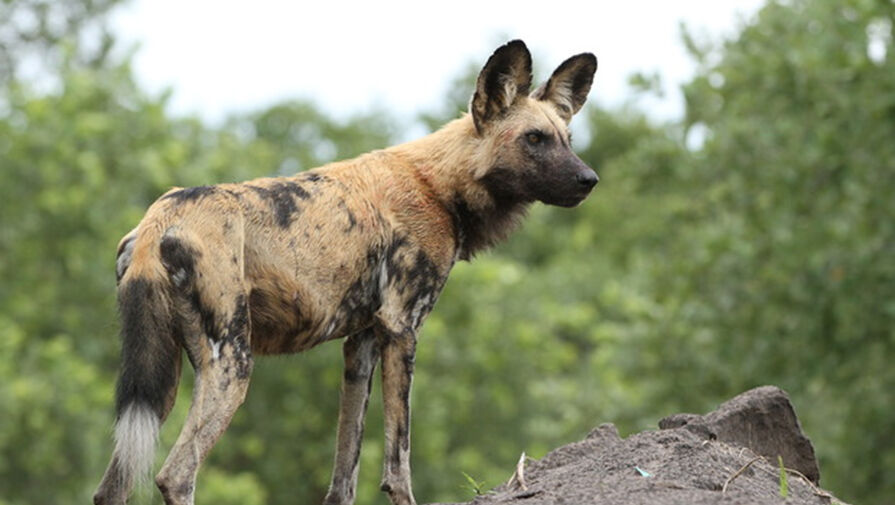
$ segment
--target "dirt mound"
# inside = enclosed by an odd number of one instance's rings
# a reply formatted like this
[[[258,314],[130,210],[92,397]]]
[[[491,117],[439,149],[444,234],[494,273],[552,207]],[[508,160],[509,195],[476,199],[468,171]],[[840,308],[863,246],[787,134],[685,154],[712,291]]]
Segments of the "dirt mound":
[[[788,396],[779,388],[766,386],[748,391],[721,405],[718,410],[705,415],[680,414],[660,420],[660,430],[642,432],[621,440],[614,425],[605,424],[593,430],[584,440],[558,448],[539,460],[521,464],[509,482],[472,501],[469,505],[504,504],[524,505],[583,504],[750,504],[825,505],[842,502],[816,486],[820,476],[812,445],[803,433]],[[781,492],[782,482],[778,456],[782,458],[785,471],[786,498]]]

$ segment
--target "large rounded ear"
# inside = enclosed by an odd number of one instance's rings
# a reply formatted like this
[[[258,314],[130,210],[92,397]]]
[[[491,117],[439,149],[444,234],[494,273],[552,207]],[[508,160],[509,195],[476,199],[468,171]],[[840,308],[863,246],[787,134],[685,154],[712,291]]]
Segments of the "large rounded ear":
[[[532,98],[553,103],[558,113],[567,123],[571,121],[572,116],[579,111],[585,102],[593,81],[594,75],[597,69],[597,59],[592,53],[583,53],[571,57],[562,63],[554,72],[548,81],[532,94]]]
[[[530,53],[524,43],[520,40],[513,40],[497,49],[491,56],[479,74],[476,85],[476,89],[470,103],[470,109],[477,131],[481,134],[488,122],[503,115],[512,105],[518,97],[527,97],[531,84],[532,61]]]

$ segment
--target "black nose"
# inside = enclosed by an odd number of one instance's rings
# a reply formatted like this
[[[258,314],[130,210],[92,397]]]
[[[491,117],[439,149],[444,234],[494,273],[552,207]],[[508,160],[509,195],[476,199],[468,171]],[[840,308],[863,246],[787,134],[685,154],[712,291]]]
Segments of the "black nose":
[[[577,181],[580,185],[589,189],[593,188],[599,181],[598,175],[592,170],[586,170],[578,173],[576,177]]]

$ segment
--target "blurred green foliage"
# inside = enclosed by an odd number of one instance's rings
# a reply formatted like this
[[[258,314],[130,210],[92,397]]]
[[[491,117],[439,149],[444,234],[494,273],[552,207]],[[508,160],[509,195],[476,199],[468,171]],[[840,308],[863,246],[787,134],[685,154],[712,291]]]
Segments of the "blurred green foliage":
[[[895,494],[895,395],[895,197],[895,62],[892,38],[895,4],[884,0],[770,2],[730,40],[709,43],[685,33],[684,41],[699,68],[685,88],[686,117],[659,125],[631,106],[610,111],[591,104],[576,119],[576,147],[604,180],[591,198],[574,210],[534,206],[524,227],[508,243],[468,264],[458,264],[421,338],[414,394],[414,487],[420,501],[471,499],[464,473],[493,486],[508,479],[522,450],[538,458],[558,444],[578,439],[599,422],[615,422],[625,433],[653,427],[658,418],[677,411],[702,412],[749,387],[771,383],[788,390],[821,459],[822,483],[848,501],[882,505]],[[149,95],[135,82],[126,57],[116,57],[104,17],[116,1],[0,2],[0,32],[0,210],[0,504],[87,503],[111,452],[112,394],[118,354],[114,302],[114,256],[116,241],[137,223],[145,208],[167,188],[294,172],[395,142],[406,126],[382,111],[336,120],[307,102],[284,103],[213,127],[166,112],[166,95]],[[248,399],[202,472],[197,502],[239,504],[319,503],[329,482],[342,360],[337,343],[301,355],[260,360]],[[378,488],[383,426],[376,385],[362,454],[359,503],[387,503]],[[438,111],[420,117],[430,129],[464,109],[471,81],[464,74]],[[190,376],[186,376],[175,411],[163,429],[160,460],[175,438],[186,411]],[[58,85],[45,90],[16,70],[28,58],[39,58]],[[658,79],[644,75],[631,81],[642,90],[658,89]],[[154,492],[143,492],[135,503],[157,502]]]

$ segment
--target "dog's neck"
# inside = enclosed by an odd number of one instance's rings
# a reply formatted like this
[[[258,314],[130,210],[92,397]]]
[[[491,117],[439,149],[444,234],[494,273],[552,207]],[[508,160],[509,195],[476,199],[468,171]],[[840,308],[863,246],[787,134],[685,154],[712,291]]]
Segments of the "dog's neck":
[[[494,139],[479,136],[470,116],[465,115],[423,138],[393,147],[387,150],[405,160],[412,176],[418,180],[422,191],[436,199],[452,217],[461,259],[468,260],[477,253],[502,241],[513,231],[528,207],[528,202],[511,201],[489,191],[482,179],[492,167],[495,161],[492,156]]]

